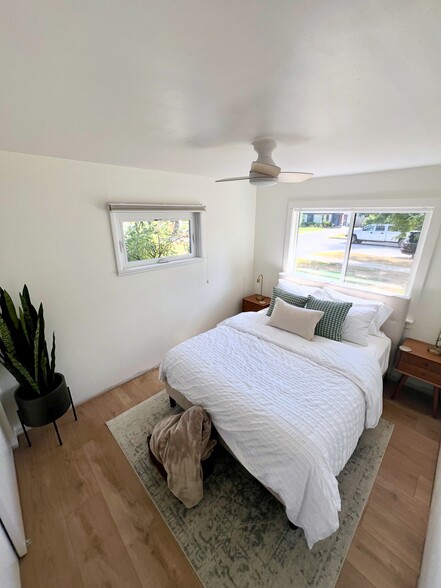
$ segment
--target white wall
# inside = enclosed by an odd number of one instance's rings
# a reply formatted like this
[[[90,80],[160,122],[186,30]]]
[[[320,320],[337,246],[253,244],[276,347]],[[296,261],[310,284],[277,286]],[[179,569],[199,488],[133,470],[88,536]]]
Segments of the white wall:
[[[441,327],[441,242],[438,229],[441,212],[441,166],[426,167],[374,173],[313,179],[301,184],[281,184],[265,189],[260,187],[257,194],[254,268],[254,274],[263,273],[265,277],[266,293],[270,294],[272,285],[277,282],[278,273],[282,270],[288,202],[295,201],[300,206],[322,206],[331,208],[337,206],[434,206],[435,210],[433,227],[428,236],[428,241],[437,242],[431,260],[423,259],[422,264],[428,262],[429,266],[425,282],[416,285],[416,289],[422,288],[418,303],[412,310],[413,326],[411,330],[406,329],[407,336],[430,341],[434,341]]]
[[[214,325],[222,319],[239,311],[242,297],[253,291],[253,262],[255,207],[255,189],[243,183],[221,185],[205,178],[4,152],[0,152],[0,283],[17,301],[17,293],[26,282],[34,302],[44,301],[48,335],[54,329],[57,337],[57,369],[65,374],[76,402],[80,403],[110,387],[158,364],[167,350],[175,344]],[[206,262],[117,277],[107,205],[108,201],[126,202],[202,203],[206,205]],[[15,381],[5,371],[0,376],[4,405],[10,416],[16,410],[10,394]]]

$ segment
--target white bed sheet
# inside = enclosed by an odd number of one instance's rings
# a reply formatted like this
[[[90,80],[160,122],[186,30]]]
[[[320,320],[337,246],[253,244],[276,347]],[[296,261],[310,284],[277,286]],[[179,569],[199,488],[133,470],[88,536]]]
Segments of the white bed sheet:
[[[210,415],[216,428],[238,459],[259,481],[278,495],[284,503],[289,520],[303,528],[309,546],[333,533],[338,527],[340,499],[336,477],[352,454],[364,427],[376,427],[382,411],[382,379],[378,361],[358,346],[345,346],[337,342],[317,337],[311,342],[266,324],[267,318],[262,313],[243,313],[226,321],[216,328],[184,342],[168,352],[161,366],[160,376],[192,403],[202,406]]]
[[[382,374],[384,375],[388,368],[390,356],[391,346],[392,343],[389,337],[382,333],[382,336],[368,335],[368,347],[363,347],[351,342],[342,341],[342,344],[351,346],[365,352],[378,361]]]
[[[381,336],[375,335],[368,335],[368,346],[364,347],[348,341],[342,341],[341,344],[350,346],[360,350],[365,353],[366,353],[378,361],[382,374],[385,374],[389,365],[392,341],[388,336],[381,331]],[[256,313],[262,316],[266,316],[267,310],[266,308]],[[316,340],[322,338],[316,336]]]

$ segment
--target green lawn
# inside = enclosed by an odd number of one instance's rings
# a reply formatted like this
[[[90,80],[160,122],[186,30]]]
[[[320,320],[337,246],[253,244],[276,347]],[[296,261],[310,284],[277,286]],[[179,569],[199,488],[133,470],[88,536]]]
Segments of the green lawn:
[[[319,231],[324,230],[324,227],[299,227],[299,233],[303,233]]]

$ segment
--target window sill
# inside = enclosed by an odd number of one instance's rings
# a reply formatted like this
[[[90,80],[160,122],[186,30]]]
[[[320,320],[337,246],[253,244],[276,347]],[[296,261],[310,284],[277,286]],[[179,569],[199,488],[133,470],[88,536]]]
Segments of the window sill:
[[[327,287],[334,287],[344,293],[346,289],[350,295],[354,295],[353,292],[356,291],[360,292],[361,294],[366,292],[373,295],[380,295],[385,297],[398,298],[406,300],[412,298],[408,295],[388,292],[384,292],[380,289],[368,288],[364,288],[359,285],[346,282],[326,281],[326,279],[315,279],[312,277],[307,278],[299,274],[287,272],[279,272],[279,279],[288,279],[292,278],[300,284],[320,288]]]
[[[205,257],[194,257],[192,258],[183,260],[164,262],[166,263],[157,263],[149,265],[144,266],[140,266],[117,271],[118,277],[121,277],[139,273],[146,272],[167,268],[174,267],[191,264],[198,263],[205,261]]]

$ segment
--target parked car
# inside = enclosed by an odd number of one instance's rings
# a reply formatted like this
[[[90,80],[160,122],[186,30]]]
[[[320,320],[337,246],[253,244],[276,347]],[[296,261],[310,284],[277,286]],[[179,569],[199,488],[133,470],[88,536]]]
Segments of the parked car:
[[[411,254],[413,257],[417,248],[421,232],[422,231],[411,231],[407,238],[404,239],[401,244],[400,247],[402,253]]]
[[[392,243],[397,243],[399,247],[404,239],[401,231],[395,230],[392,224],[369,224],[362,227],[354,228],[352,238],[352,243],[361,243],[365,241]]]

